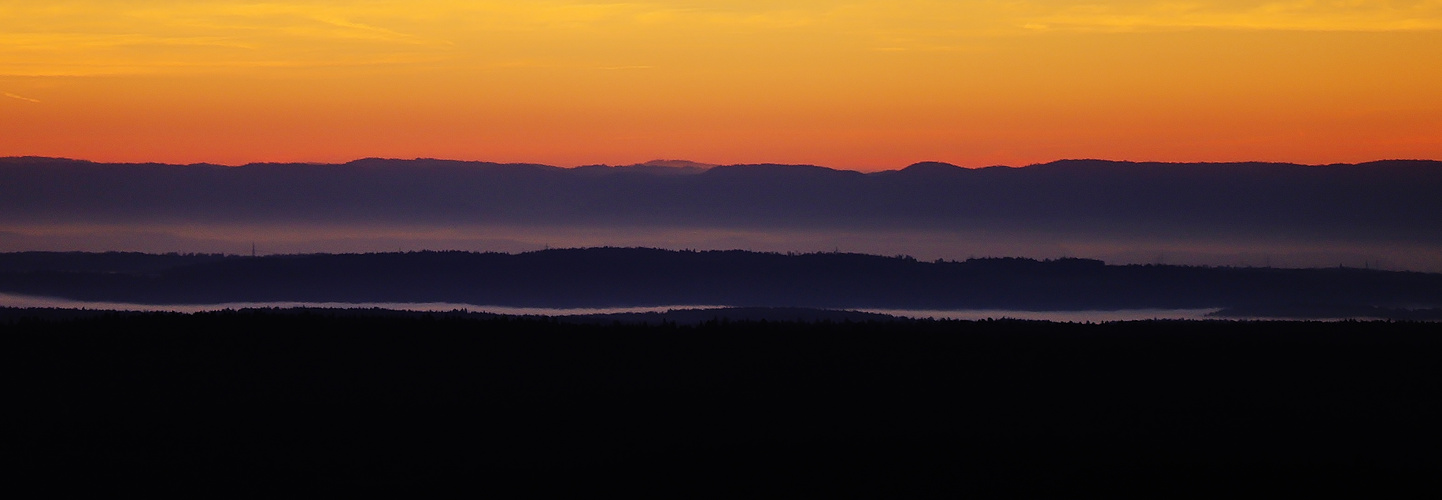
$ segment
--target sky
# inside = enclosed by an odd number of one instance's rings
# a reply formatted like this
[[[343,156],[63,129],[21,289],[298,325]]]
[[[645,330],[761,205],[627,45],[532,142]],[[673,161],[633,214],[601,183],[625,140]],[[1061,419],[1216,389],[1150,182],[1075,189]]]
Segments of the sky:
[[[423,157],[561,165],[626,164],[664,158],[717,163],[804,163],[868,171],[932,160],[967,166],[1023,165],[1073,157],[1150,161],[1280,161],[1315,164],[1397,158],[1442,158],[1442,1],[941,1],[937,0],[487,1],[0,0],[0,156],[38,155],[121,162],[341,162],[364,157]]]

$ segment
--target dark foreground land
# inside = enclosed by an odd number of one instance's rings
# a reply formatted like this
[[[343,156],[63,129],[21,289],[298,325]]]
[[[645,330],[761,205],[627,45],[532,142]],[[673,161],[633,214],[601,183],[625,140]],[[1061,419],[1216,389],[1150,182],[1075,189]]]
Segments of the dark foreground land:
[[[273,491],[417,490],[458,486],[481,492],[597,492],[619,488],[637,494],[683,493],[692,496],[780,493],[903,497],[945,494],[1163,493],[1169,496],[1322,491],[1378,494],[1438,491],[1442,416],[1442,327],[1432,322],[1131,322],[1094,325],[1015,321],[708,321],[686,324],[566,323],[540,318],[340,311],[257,310],[191,314],[59,314],[10,310],[0,322],[0,360],[7,371],[5,453],[19,462],[10,475],[60,491],[72,488],[172,490],[218,496]]]

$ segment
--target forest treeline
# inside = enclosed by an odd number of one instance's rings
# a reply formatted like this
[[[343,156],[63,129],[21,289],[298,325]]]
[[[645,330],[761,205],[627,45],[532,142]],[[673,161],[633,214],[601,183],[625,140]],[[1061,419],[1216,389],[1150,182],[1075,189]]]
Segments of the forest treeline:
[[[1117,266],[1090,259],[1043,260],[996,258],[925,262],[907,257],[838,253],[787,254],[741,251],[676,251],[640,248],[552,249],[525,253],[424,252],[261,256],[109,254],[31,252],[0,254],[0,293],[148,304],[197,304],[278,301],[345,302],[442,302],[525,307],[607,307],[700,305],[832,308],[1087,310],[1155,308],[1231,308],[1240,313],[1274,310],[1304,311],[1303,316],[1325,316],[1327,311],[1379,311],[1442,308],[1442,274],[1343,268],[1297,269],[1132,265]]]
[[[211,165],[109,164],[47,158],[0,158],[0,222],[15,224],[341,224],[362,225],[632,227],[858,230],[985,231],[1102,237],[1199,238],[1221,241],[1263,238],[1284,241],[1441,244],[1442,162],[1397,160],[1318,166],[1271,163],[1142,163],[1089,160],[1068,160],[1018,168],[996,167],[969,169],[942,163],[919,163],[903,169],[866,174],[806,165],[735,165],[711,167],[597,166],[569,169],[542,165],[428,160],[363,159],[343,164],[257,164],[234,167]]]
[[[851,495],[1043,495],[1103,493],[1210,496],[1238,491],[1409,494],[1436,490],[1442,382],[1442,340],[1436,324],[1399,322],[1303,322],[1147,321],[1092,325],[1020,321],[707,321],[691,324],[566,323],[553,319],[457,314],[306,310],[247,310],[200,313],[101,313],[72,319],[25,317],[0,322],[0,360],[7,372],[5,444],[14,481],[41,483],[51,492],[102,485],[113,492],[171,490],[246,496],[259,492],[422,491],[429,487],[532,493],[620,490],[727,496],[757,491]]]

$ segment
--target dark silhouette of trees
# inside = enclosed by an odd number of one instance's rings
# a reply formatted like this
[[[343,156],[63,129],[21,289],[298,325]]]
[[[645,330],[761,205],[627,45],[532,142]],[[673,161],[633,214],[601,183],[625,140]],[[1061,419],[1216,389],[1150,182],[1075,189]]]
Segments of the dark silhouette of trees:
[[[1396,322],[1131,322],[1094,325],[1015,321],[696,321],[643,324],[558,322],[554,319],[313,309],[126,314],[0,321],[0,364],[7,371],[5,454],[17,458],[11,487],[40,482],[52,491],[100,485],[112,491],[164,488],[235,493],[438,487],[540,493],[617,488],[672,492],[742,493],[764,487],[842,494],[1012,494],[1137,493],[1210,495],[1234,491],[1415,492],[1437,487],[1441,376],[1436,360],[1442,345],[1436,324]]]
[[[639,248],[556,249],[518,254],[437,252],[240,257],[120,254],[0,254],[0,292],[99,300],[148,303],[220,303],[238,301],[443,302],[538,307],[602,307],[700,305],[841,308],[1081,310],[1144,308],[1232,308],[1237,311],[1382,311],[1442,307],[1442,275],[1343,268],[1309,269],[1225,268],[1154,265],[1109,266],[1097,260],[994,258],[923,262],[905,256],[887,257],[849,253],[784,254],[740,251],[673,251]]]

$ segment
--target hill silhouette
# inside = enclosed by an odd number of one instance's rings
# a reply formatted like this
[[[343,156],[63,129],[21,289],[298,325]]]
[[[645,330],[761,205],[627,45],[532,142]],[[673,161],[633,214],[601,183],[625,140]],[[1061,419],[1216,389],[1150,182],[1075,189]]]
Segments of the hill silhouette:
[[[57,492],[84,489],[152,491],[158,487],[251,496],[273,493],[469,489],[567,496],[607,490],[733,496],[759,491],[836,496],[1148,496],[1224,496],[1240,490],[1407,497],[1438,489],[1442,377],[1436,359],[1442,348],[1435,324],[1400,322],[1130,322],[1087,325],[1013,321],[707,321],[699,324],[569,323],[542,318],[314,310],[115,314],[5,321],[0,309],[0,362],[6,369],[6,453],[19,458],[9,483]]]
[[[1315,166],[1273,163],[1140,163],[1093,160],[1068,160],[1024,167],[959,168],[939,162],[918,163],[904,169],[866,174],[806,165],[706,165],[664,161],[630,166],[563,168],[541,165],[433,160],[364,159],[342,164],[256,164],[233,167],[211,165],[109,164],[46,158],[0,158],[0,224],[247,223],[434,224],[792,229],[874,229],[956,231],[1017,231],[1061,235],[1145,236],[1153,238],[1278,238],[1299,241],[1350,241],[1371,244],[1442,245],[1442,196],[1442,162],[1402,160]]]
[[[1152,265],[1112,266],[1090,259],[1039,260],[1000,258],[924,262],[905,256],[888,257],[846,253],[785,254],[739,251],[675,251],[640,248],[585,248],[520,253],[420,252],[364,254],[324,254],[257,257],[123,254],[47,253],[0,254],[0,292],[87,300],[161,304],[203,304],[248,301],[445,302],[524,307],[611,307],[704,305],[831,308],[1090,310],[1161,308],[1296,308],[1354,310],[1361,308],[1430,308],[1442,306],[1442,274],[1339,268],[1310,269],[1224,268]]]

